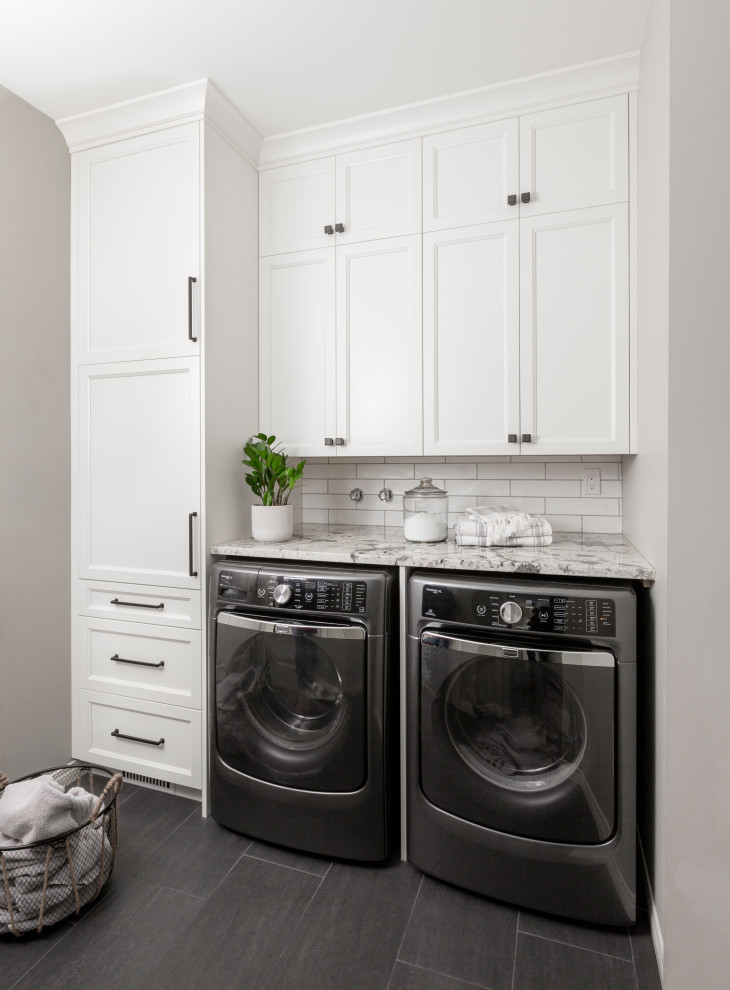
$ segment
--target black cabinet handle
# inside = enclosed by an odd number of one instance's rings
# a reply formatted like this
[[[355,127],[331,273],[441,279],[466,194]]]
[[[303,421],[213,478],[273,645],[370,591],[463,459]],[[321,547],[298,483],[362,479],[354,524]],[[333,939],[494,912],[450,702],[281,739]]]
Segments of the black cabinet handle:
[[[344,232],[345,228],[343,223],[340,222],[335,224],[335,231],[339,233],[340,233]]]
[[[513,206],[517,204],[517,195],[515,194],[510,194],[512,195],[508,195],[507,200],[509,206]]]
[[[156,668],[164,668],[166,662],[162,661],[156,662],[141,661],[123,658],[116,654],[110,657],[111,661],[128,664]]]
[[[123,734],[117,728],[109,734],[113,737],[139,742],[158,747],[163,745],[165,741],[163,737],[156,741],[131,735]]]
[[[330,446],[334,445],[334,441],[333,438],[329,437],[325,437],[324,439],[324,443],[326,446]]]
[[[517,434],[513,433],[509,434],[508,435],[508,443],[517,443],[518,439]]]
[[[529,203],[530,201],[531,196],[530,192],[525,192],[527,193],[522,193],[520,198],[522,203],[525,204]]]
[[[331,235],[334,233],[334,229],[332,225],[328,225],[324,226],[324,233],[327,235]]]
[[[523,433],[521,437],[521,441],[524,443],[531,443],[532,441],[532,435],[528,433]]]
[[[197,337],[193,336],[193,284],[197,282],[197,278],[193,277],[188,277],[188,336],[190,341],[195,342],[197,341]]]
[[[121,601],[115,598],[110,603],[115,605],[129,607],[138,607],[159,610],[164,609],[165,605],[164,603],[154,604]]]
[[[345,443],[345,439],[340,437],[336,437],[334,443],[335,441],[335,445],[344,445]]]
[[[197,516],[197,512],[190,512],[189,517],[189,576],[194,577],[198,577],[198,572],[193,569],[193,521]]]

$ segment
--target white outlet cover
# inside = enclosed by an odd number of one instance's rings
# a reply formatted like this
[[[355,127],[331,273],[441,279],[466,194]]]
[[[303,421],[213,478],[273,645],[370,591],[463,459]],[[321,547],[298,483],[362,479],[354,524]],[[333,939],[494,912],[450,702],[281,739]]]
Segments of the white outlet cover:
[[[600,473],[600,469],[596,468],[584,469],[582,473],[582,496],[596,496],[600,495],[601,490]]]

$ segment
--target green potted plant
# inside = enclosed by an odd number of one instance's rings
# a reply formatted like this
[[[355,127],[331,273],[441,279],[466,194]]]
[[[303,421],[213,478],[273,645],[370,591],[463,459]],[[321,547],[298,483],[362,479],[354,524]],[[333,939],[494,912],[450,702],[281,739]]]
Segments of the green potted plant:
[[[293,506],[289,504],[289,496],[301,478],[306,461],[302,460],[293,466],[288,463],[288,457],[280,445],[276,446],[276,437],[260,433],[253,437],[243,447],[245,458],[241,463],[248,469],[245,479],[253,494],[261,500],[261,505],[252,504],[252,535],[255,540],[267,542],[285,541],[291,537],[293,529]]]

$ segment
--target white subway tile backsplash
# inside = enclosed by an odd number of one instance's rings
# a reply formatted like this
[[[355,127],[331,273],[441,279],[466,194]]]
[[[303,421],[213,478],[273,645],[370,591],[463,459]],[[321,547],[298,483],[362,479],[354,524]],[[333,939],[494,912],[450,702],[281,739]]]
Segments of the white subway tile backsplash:
[[[581,493],[581,486],[579,481],[573,480],[513,480],[511,484],[511,495],[522,496],[565,497],[579,497]]]
[[[584,498],[548,498],[546,508],[547,513],[589,515],[619,515],[619,500],[600,497],[586,497]]]
[[[482,479],[540,479],[545,478],[545,463],[521,462],[490,462],[477,464],[477,478]]]
[[[589,516],[583,516],[583,533],[622,533],[622,516]]]
[[[352,510],[340,510],[336,509],[329,512],[329,524],[357,525],[385,525],[384,512],[380,511]]]
[[[547,515],[556,532],[621,533],[622,491],[620,458],[614,455],[545,457],[525,455],[518,457],[412,457],[308,459],[302,483],[302,518],[306,522],[399,526],[402,519],[402,493],[418,485],[421,477],[432,477],[433,483],[449,492],[450,526],[466,508],[481,504],[509,504],[523,510]],[[601,495],[585,497],[581,494],[582,471],[593,466],[601,471]],[[391,488],[394,498],[388,503],[380,502],[378,492],[384,487]],[[353,488],[360,488],[365,495],[358,504],[348,496]]]
[[[388,479],[393,478],[414,477],[414,466],[403,463],[358,463],[355,476],[358,478],[371,478]]]
[[[596,466],[600,471],[601,481],[615,479],[619,479],[620,464],[613,462],[563,462],[546,464],[546,478],[551,479],[582,479],[582,471]]]

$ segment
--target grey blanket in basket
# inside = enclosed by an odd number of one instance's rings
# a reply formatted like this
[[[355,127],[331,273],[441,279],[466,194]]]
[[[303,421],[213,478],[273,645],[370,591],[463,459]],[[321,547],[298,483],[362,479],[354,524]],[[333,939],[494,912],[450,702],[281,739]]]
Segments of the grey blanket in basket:
[[[72,787],[68,791],[49,773],[29,779],[7,784],[0,800],[0,846],[24,845],[61,835],[89,821],[97,797],[80,787]]]
[[[94,898],[111,871],[113,859],[112,849],[103,828],[90,826],[75,833],[68,838],[68,850],[65,841],[50,846],[45,844],[29,849],[5,850],[1,853],[7,878],[12,912],[12,925],[3,875],[0,870],[0,934],[13,933],[13,924],[18,933],[31,931],[38,927],[48,852],[51,848],[44,904],[43,921],[44,927],[64,918],[76,910],[75,880],[80,907]],[[69,851],[73,868],[73,879],[69,860]],[[104,867],[102,872],[102,854]]]

